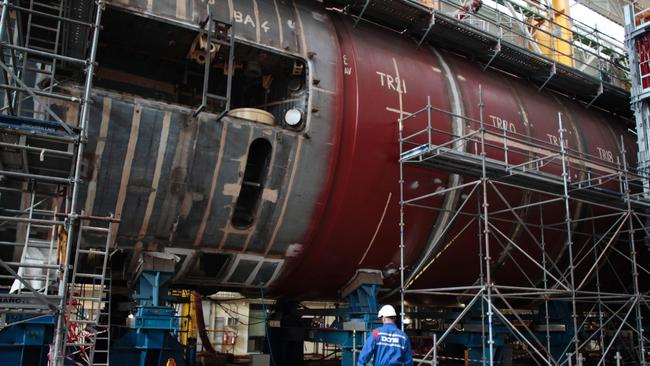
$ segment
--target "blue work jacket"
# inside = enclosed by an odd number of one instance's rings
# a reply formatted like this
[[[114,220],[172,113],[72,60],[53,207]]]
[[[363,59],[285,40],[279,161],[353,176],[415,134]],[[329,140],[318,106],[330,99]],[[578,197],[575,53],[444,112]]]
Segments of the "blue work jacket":
[[[398,329],[394,323],[387,323],[374,331],[366,340],[358,359],[357,366],[366,366],[369,361],[374,357],[373,366],[412,366],[413,364],[411,345],[408,338],[405,333]]]

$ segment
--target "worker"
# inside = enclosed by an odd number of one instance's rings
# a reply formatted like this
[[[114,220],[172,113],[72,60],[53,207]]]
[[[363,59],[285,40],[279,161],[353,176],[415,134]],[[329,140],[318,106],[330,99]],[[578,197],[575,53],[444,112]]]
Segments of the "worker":
[[[373,330],[371,334],[366,340],[358,360],[357,366],[365,366],[374,357],[373,366],[412,366],[413,362],[410,342],[405,333],[398,328],[395,323],[397,315],[393,306],[389,305],[385,305],[378,311],[378,317],[382,320],[383,326]]]
[[[456,18],[460,20],[466,19],[471,14],[479,13],[478,12],[482,6],[482,0],[470,0],[464,2],[461,6],[456,13]]]

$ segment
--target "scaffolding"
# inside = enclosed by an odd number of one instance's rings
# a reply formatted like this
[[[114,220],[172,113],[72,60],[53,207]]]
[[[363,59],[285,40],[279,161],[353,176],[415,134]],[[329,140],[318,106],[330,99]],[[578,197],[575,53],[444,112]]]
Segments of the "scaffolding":
[[[631,108],[634,112],[637,136],[639,169],[648,173],[650,168],[650,86],[650,32],[649,34],[650,24],[647,19],[650,15],[650,9],[643,9],[637,12],[636,6],[628,5],[624,8],[625,20],[625,41],[630,65],[631,93]],[[650,194],[650,186],[646,184],[645,191]]]
[[[97,358],[96,353],[107,353],[107,349],[96,349],[96,341],[108,339],[109,283],[105,278],[118,221],[111,217],[96,217],[80,208],[84,149],[86,142],[98,43],[104,2],[100,0],[3,0],[0,4],[0,96],[3,100],[0,110],[0,199],[1,217],[0,266],[4,271],[0,279],[11,286],[0,294],[0,312],[4,327],[42,317],[51,317],[55,334],[48,359],[57,366],[70,362],[81,365],[108,365],[108,355]],[[13,255],[14,261],[2,260]]]
[[[328,0],[332,5],[337,6],[354,19],[355,25],[362,21],[377,24],[415,38],[420,46],[426,43],[467,56],[483,65],[484,69],[493,68],[502,70],[532,82],[540,89],[550,89],[572,97],[590,107],[594,106],[623,115],[629,115],[629,72],[624,44],[546,4],[536,0],[500,0],[484,4],[480,1],[462,0]]]
[[[435,298],[458,304],[458,311],[440,322],[442,326],[434,331],[432,348],[418,357],[419,364],[435,364],[451,356],[438,351],[450,336],[475,332],[480,340],[479,355],[473,362],[485,365],[498,364],[496,345],[517,344],[521,353],[516,358],[526,358],[539,365],[583,365],[588,358],[598,365],[611,364],[647,365],[648,339],[644,333],[643,315],[649,308],[647,288],[641,288],[639,276],[650,274],[647,264],[639,262],[639,251],[649,230],[646,224],[650,203],[643,189],[647,177],[630,165],[621,136],[621,154],[610,161],[567,146],[567,132],[562,123],[562,113],[557,114],[558,144],[517,133],[484,122],[482,91],[479,85],[479,117],[475,119],[434,107],[430,102],[422,109],[399,119],[401,303],[402,324],[409,308],[408,299]],[[404,253],[412,243],[406,241],[409,215],[421,210],[444,212],[434,201],[456,192],[460,198],[455,208],[448,210],[451,218],[440,231],[445,234],[430,242],[424,259],[408,272]],[[463,271],[478,274],[471,283],[455,283],[453,275],[437,274],[449,281],[444,287],[422,288],[417,279],[433,269],[449,247],[462,245],[465,253]],[[411,165],[460,175],[464,182],[447,187],[433,187],[429,193],[413,195],[407,171]],[[437,128],[436,120],[454,120],[467,127],[463,133],[454,133]],[[567,310],[563,328],[552,318],[556,304]],[[456,239],[464,232],[477,232],[477,242]],[[553,340],[560,334],[568,336],[559,347]],[[531,322],[529,314],[537,311],[537,322]],[[528,200],[515,202],[513,198],[525,196]],[[513,233],[504,227],[517,228]]]

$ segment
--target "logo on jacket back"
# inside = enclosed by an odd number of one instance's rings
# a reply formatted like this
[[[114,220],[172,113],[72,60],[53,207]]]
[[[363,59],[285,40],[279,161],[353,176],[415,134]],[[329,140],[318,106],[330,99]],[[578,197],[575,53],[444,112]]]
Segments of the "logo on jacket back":
[[[396,344],[399,344],[399,339],[398,337],[394,337],[381,335],[380,338],[381,342]]]

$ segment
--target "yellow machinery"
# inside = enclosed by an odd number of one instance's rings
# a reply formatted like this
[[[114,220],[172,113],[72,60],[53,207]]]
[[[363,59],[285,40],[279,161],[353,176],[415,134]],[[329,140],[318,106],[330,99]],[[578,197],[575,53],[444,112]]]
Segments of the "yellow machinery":
[[[181,292],[180,296],[183,300],[181,304],[180,314],[181,318],[180,343],[185,346],[189,346],[189,339],[197,339],[196,324],[195,320],[196,316],[194,306],[192,306],[192,296],[194,296],[192,290],[184,289]]]
[[[552,0],[552,8],[547,11],[547,19],[538,19],[534,25],[538,28],[533,33],[535,39],[539,46],[542,53],[549,58],[566,65],[573,67],[574,65],[572,43],[572,21],[570,15],[570,9],[569,0]]]

